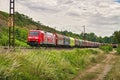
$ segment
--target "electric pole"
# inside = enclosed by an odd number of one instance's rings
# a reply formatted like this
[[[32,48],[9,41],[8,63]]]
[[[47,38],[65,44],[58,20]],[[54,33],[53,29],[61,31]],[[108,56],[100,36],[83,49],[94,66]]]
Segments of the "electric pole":
[[[83,39],[85,40],[86,39],[85,34],[85,24],[83,27],[84,30],[83,35]]]
[[[13,47],[14,49],[15,45],[15,27],[14,20],[15,6],[15,1],[14,0],[10,0],[10,4],[9,13],[8,23],[9,29],[9,48]]]

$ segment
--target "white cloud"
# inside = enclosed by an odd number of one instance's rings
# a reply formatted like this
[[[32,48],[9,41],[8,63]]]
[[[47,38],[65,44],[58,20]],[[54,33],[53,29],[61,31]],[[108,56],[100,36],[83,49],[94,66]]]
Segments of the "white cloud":
[[[82,31],[83,31],[83,25],[86,25],[86,32],[93,32],[97,34],[97,35],[104,36],[108,36],[112,35],[112,34],[115,30],[119,30],[120,29],[119,24],[120,26],[119,20],[120,22],[120,5],[118,2],[114,2],[114,0],[28,0],[16,0],[16,11],[18,11],[27,15],[31,17],[35,20],[39,20],[42,23],[46,25],[48,25],[54,28],[55,27],[60,30],[66,30],[74,32],[79,33]],[[7,11],[8,13],[9,9],[8,11],[9,4],[8,0],[0,0],[0,5],[0,10]]]

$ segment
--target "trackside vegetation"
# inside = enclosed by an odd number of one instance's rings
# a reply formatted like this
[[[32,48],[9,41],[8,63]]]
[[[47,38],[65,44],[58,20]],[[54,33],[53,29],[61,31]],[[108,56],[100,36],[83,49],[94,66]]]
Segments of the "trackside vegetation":
[[[106,53],[108,53],[113,50],[113,47],[110,45],[103,45],[105,46],[101,46],[98,48],[102,50]]]
[[[86,67],[92,63],[96,63],[103,58],[102,52],[100,55],[99,51],[90,49],[83,49],[85,50],[80,49],[66,50],[67,51],[61,50],[47,50],[43,49],[37,50],[19,50],[19,49],[14,52],[12,52],[8,54],[0,54],[0,80],[70,80],[74,78],[78,73],[79,71],[83,71]]]
[[[118,44],[117,51],[118,54],[120,54],[120,44]]]

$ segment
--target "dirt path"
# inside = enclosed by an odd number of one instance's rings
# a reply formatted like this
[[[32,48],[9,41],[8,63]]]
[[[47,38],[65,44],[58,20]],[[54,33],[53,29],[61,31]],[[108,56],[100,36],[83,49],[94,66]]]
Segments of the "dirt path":
[[[114,52],[110,54],[106,54],[106,58],[100,63],[95,65],[96,66],[92,66],[81,73],[76,77],[72,80],[103,80],[104,78],[108,73],[111,69],[113,64],[115,63],[115,59],[114,61],[115,57],[115,55],[113,54]]]

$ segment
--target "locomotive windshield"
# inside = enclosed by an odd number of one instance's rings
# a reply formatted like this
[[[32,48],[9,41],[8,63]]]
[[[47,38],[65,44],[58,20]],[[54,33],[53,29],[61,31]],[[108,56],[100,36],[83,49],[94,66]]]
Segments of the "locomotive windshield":
[[[29,33],[30,35],[34,36],[38,36],[39,32],[34,31],[33,33],[33,31]]]

